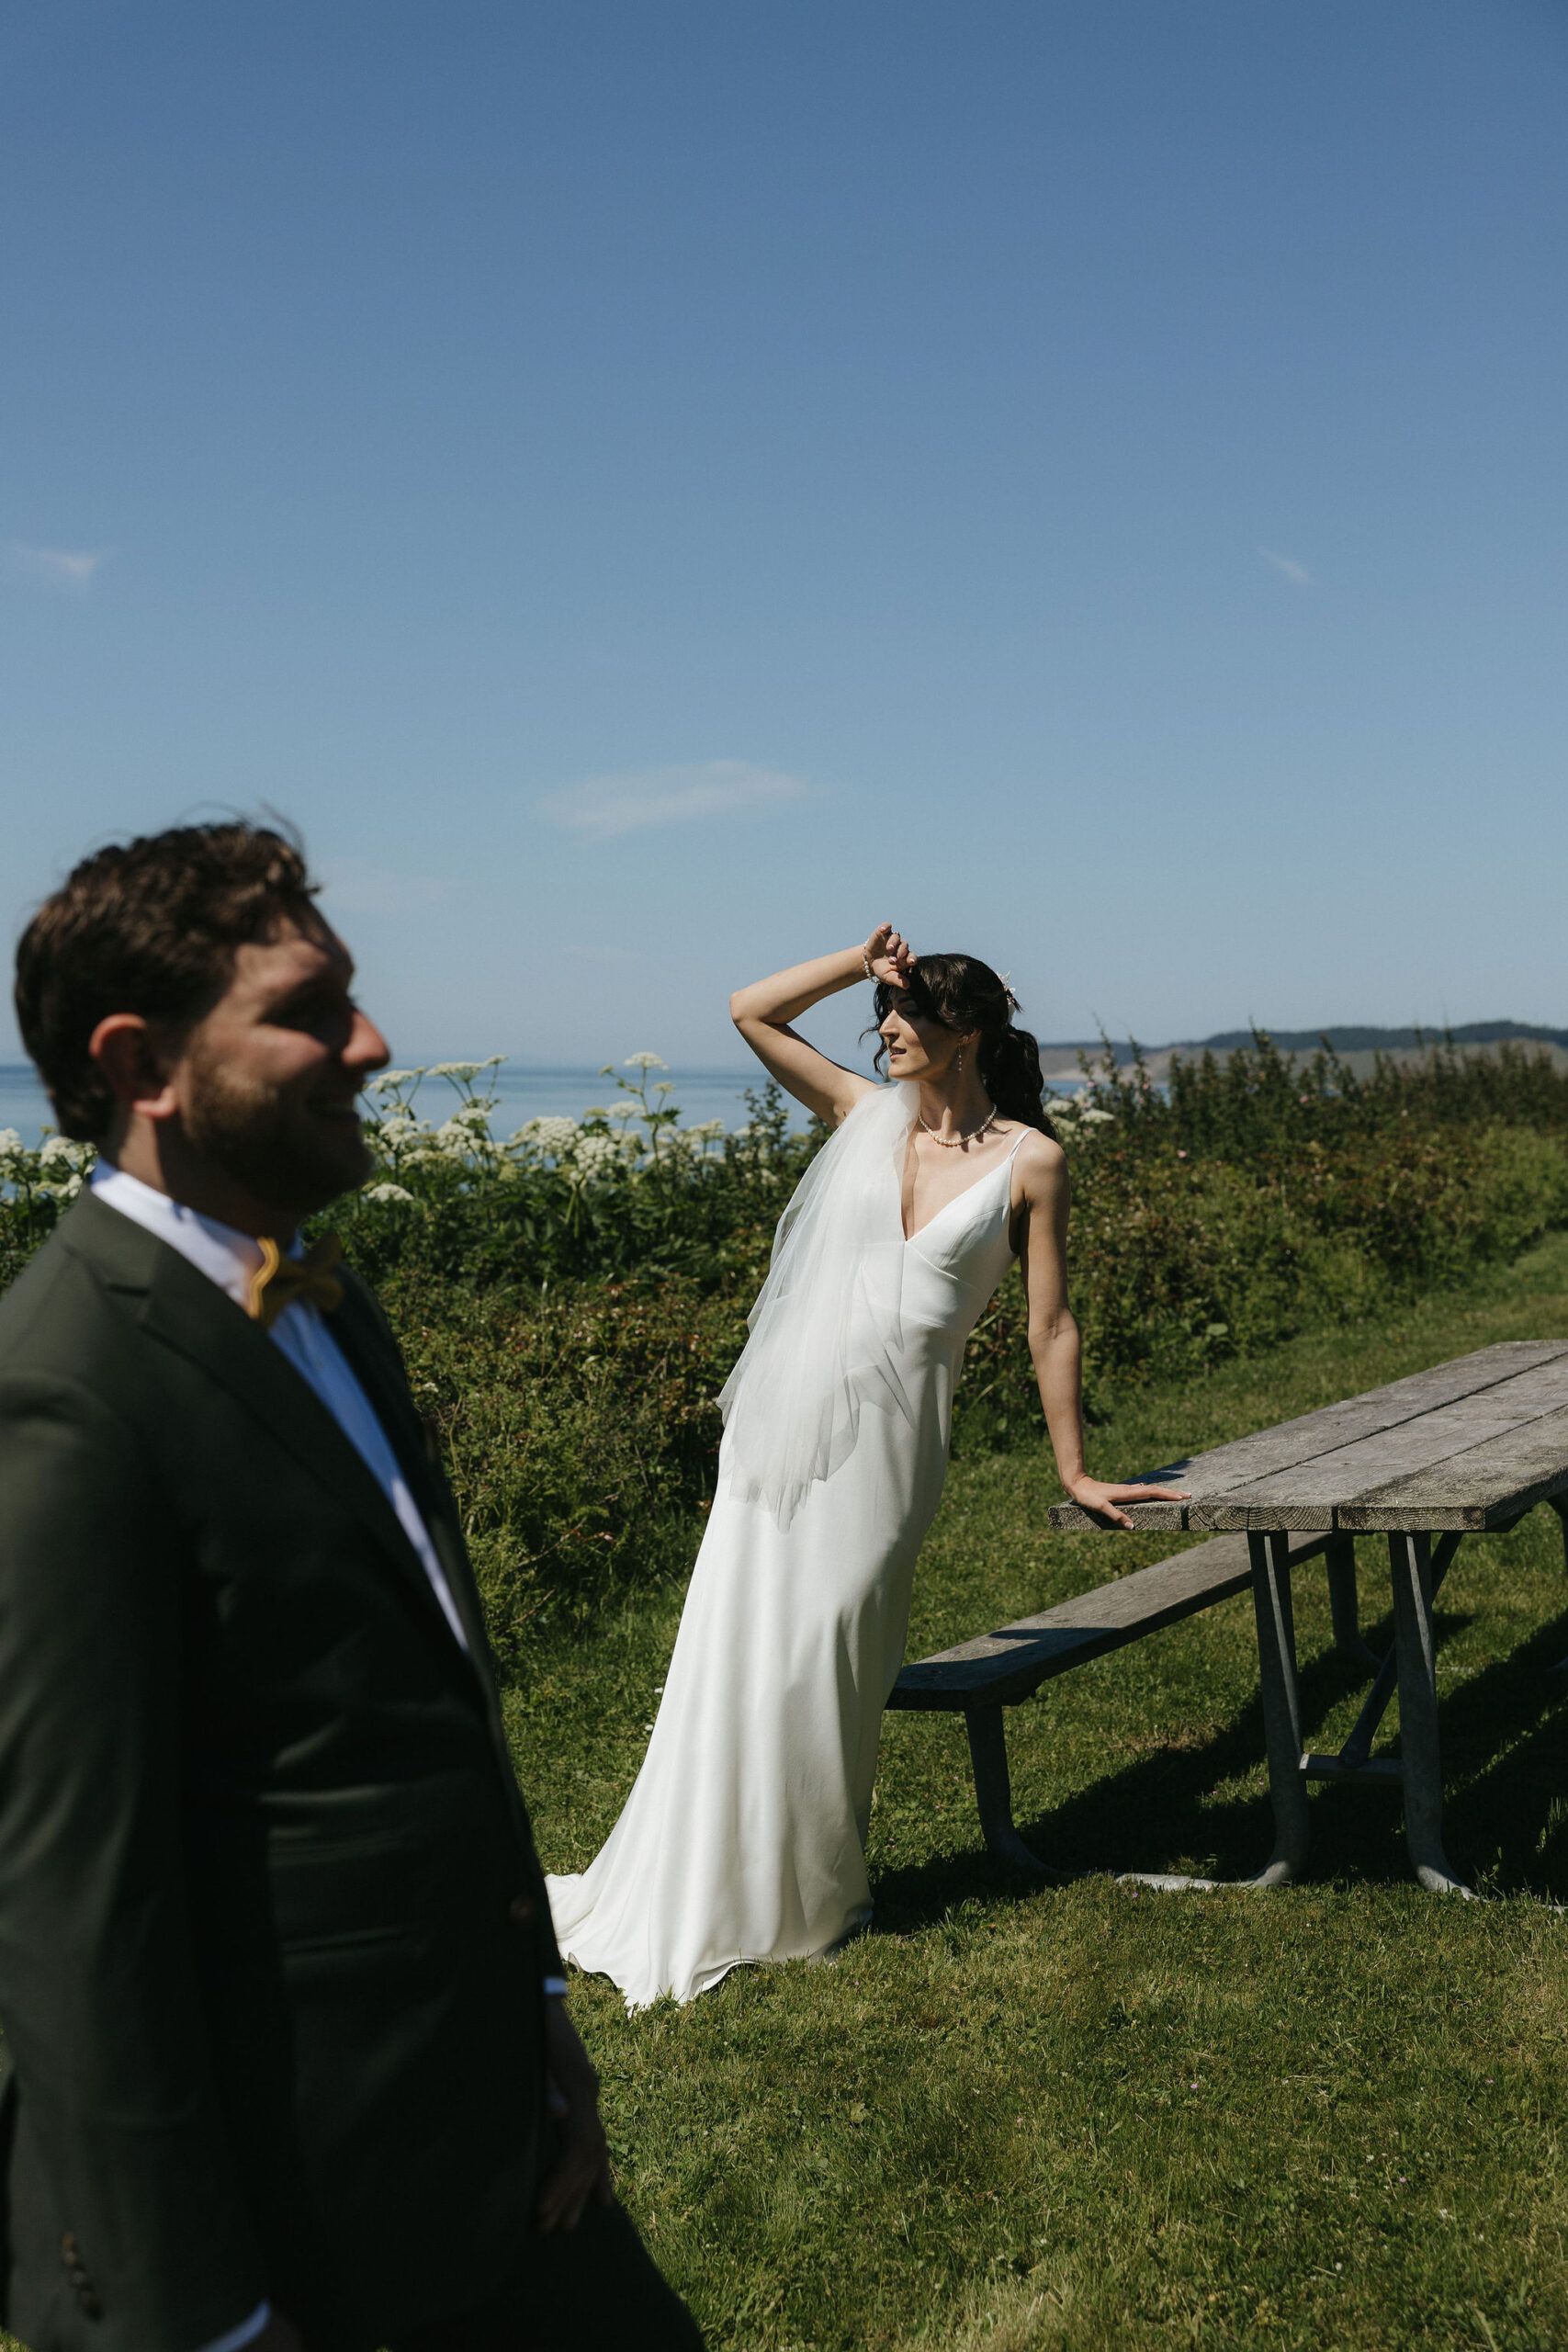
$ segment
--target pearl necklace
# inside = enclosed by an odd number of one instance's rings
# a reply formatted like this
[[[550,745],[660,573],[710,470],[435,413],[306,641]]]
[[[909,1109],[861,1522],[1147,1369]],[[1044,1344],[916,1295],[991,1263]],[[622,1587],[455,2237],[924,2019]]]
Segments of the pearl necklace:
[[[976,1129],[953,1137],[944,1137],[921,1116],[919,1123],[922,1128],[941,1148],[960,1148],[978,1139],[989,1129],[999,1114],[997,1107],[993,1106],[987,1117]]]

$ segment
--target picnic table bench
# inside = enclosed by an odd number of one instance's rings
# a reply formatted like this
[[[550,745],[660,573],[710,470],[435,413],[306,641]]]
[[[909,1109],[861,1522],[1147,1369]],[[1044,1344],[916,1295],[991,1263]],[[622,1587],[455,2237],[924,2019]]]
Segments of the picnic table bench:
[[[1016,1867],[1042,1874],[1047,1868],[1019,1836],[1012,1816],[1003,1709],[1032,1697],[1045,1681],[1207,1609],[1251,1586],[1252,1566],[1246,1535],[1226,1534],[902,1668],[887,1703],[895,1711],[964,1713],[981,1825],[989,1849]],[[1292,1566],[1327,1552],[1337,1641],[1348,1657],[1377,1664],[1358,1632],[1354,1552],[1346,1539],[1321,1534],[1299,1537],[1290,1547]]]
[[[1541,1500],[1558,1510],[1568,1546],[1568,1340],[1500,1343],[1146,1475],[1146,1482],[1188,1487],[1190,1499],[1129,1506],[1136,1528],[1216,1532],[1214,1541],[903,1669],[888,1702],[894,1709],[960,1709],[966,1717],[982,1824],[990,1848],[1022,1867],[1043,1868],[1012,1826],[1002,1713],[1052,1677],[1252,1587],[1276,1845],[1252,1885],[1282,1884],[1303,1870],[1311,1843],[1305,1784],[1311,1780],[1402,1782],[1408,1843],[1418,1880],[1431,1891],[1462,1891],[1444,1855],[1432,1600],[1466,1532],[1507,1531]],[[1358,1724],[1337,1756],[1308,1754],[1303,1747],[1292,1602],[1292,1569],[1322,1554],[1327,1562],[1336,1644],[1345,1655],[1377,1670]],[[1393,1589],[1395,1643],[1381,1663],[1363,1644],[1358,1625],[1354,1537],[1371,1532],[1387,1535]],[[1401,1758],[1372,1758],[1371,1742],[1396,1687],[1400,1697]],[[1063,1532],[1111,1525],[1074,1503],[1052,1507],[1049,1524]],[[1160,1885],[1210,1883],[1160,1876]]]

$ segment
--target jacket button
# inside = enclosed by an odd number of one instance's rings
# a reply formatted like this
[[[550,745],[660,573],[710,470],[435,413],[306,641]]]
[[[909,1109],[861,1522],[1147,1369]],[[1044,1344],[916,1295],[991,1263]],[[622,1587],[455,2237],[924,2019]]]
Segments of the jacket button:
[[[526,1897],[519,1896],[513,1899],[508,1907],[508,1916],[514,1924],[521,1926],[529,1924],[536,1917],[536,1905]]]

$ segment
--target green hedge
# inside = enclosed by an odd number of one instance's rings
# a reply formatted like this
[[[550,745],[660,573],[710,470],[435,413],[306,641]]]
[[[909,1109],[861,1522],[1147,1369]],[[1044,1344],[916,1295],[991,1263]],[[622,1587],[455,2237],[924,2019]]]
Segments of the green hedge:
[[[790,1133],[775,1090],[757,1094],[742,1134],[683,1128],[642,1057],[620,1100],[579,1122],[541,1120],[502,1141],[480,1067],[450,1066],[457,1109],[440,1124],[417,1115],[423,1073],[392,1074],[379,1096],[378,1180],[333,1217],[399,1329],[421,1402],[439,1419],[499,1649],[514,1665],[541,1619],[581,1620],[615,1590],[688,1566],[711,1492],[720,1427],[715,1399],[739,1349],[779,1213],[822,1135]],[[1360,1082],[1326,1053],[1296,1064],[1260,1036],[1252,1053],[1174,1069],[1168,1092],[1107,1061],[1056,1114],[1073,1174],[1072,1295],[1086,1343],[1086,1396],[1091,1418],[1119,1388],[1269,1348],[1306,1324],[1373,1318],[1395,1302],[1517,1253],[1568,1216],[1568,1084],[1544,1055],[1434,1056],[1414,1069],[1387,1064]],[[961,1450],[1038,1442],[1044,1433],[1027,1351],[1021,1283],[1014,1272],[976,1327],[959,1394],[954,1442]],[[34,1154],[0,1136],[0,1279],[25,1261],[82,1179],[89,1155],[57,1142]]]

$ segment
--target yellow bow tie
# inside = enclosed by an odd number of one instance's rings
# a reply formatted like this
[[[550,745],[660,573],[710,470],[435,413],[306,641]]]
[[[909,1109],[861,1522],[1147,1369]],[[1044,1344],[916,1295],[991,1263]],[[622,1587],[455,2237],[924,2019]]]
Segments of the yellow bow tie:
[[[343,1246],[337,1236],[329,1234],[317,1240],[300,1260],[283,1256],[275,1241],[265,1236],[258,1238],[264,1261],[251,1280],[246,1301],[247,1313],[268,1331],[287,1306],[301,1299],[330,1314],[341,1304],[344,1289],[342,1280],[331,1271],[343,1258]]]

